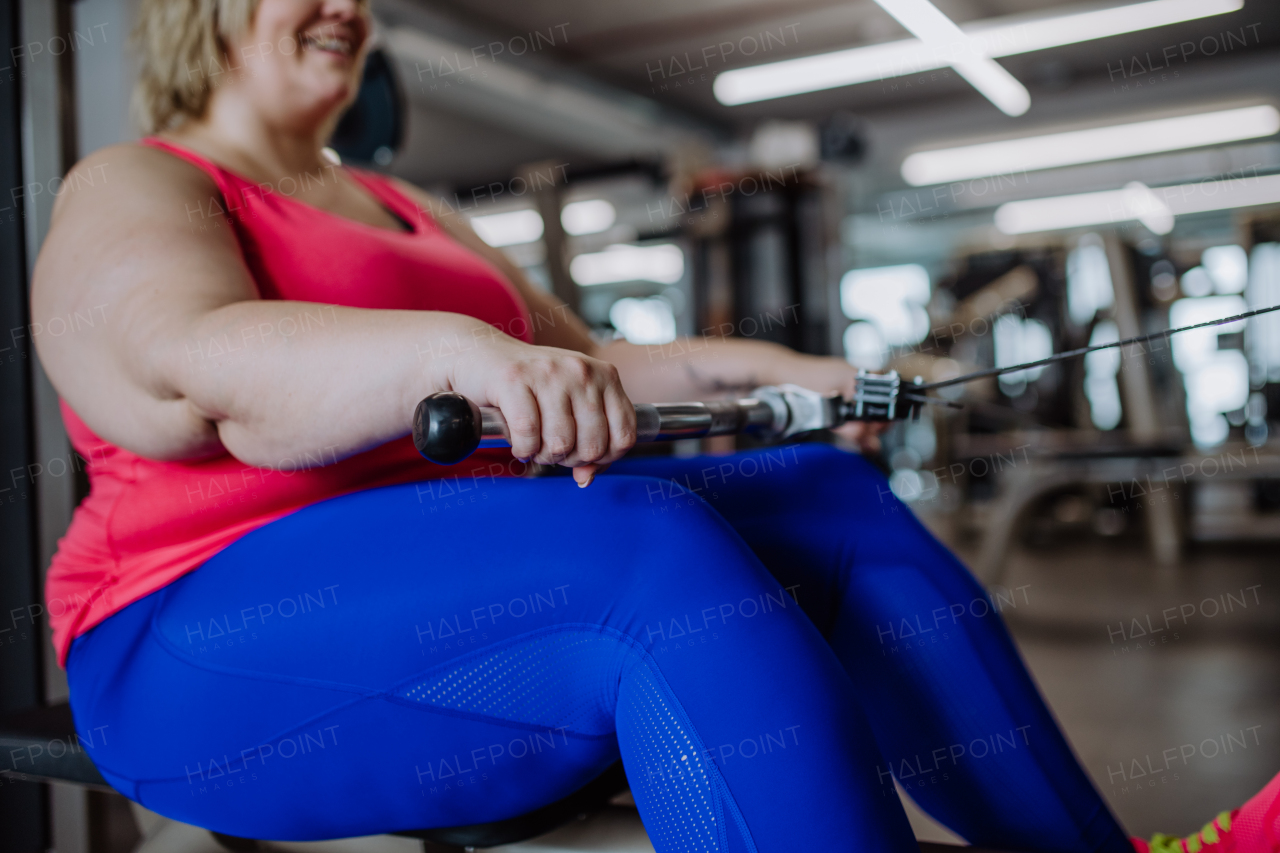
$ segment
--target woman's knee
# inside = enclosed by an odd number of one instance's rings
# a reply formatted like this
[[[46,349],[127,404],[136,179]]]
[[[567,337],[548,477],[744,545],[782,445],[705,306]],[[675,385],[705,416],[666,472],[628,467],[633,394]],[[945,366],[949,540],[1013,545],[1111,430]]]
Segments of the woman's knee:
[[[846,451],[828,444],[812,443],[786,448],[793,452],[800,481],[810,487],[825,492],[846,504],[852,503],[862,507],[877,507],[896,512],[902,505],[891,489],[885,476],[874,464],[860,454]]]
[[[768,574],[750,548],[717,511],[696,492],[674,480],[635,476],[598,477],[590,488],[604,487],[598,497],[620,511],[612,514],[623,529],[617,531],[617,544],[632,548],[631,559],[622,561],[620,581],[628,578],[638,584],[664,587],[670,596],[680,596],[682,590],[708,583],[758,585]]]
[[[619,475],[596,478],[590,489],[599,490],[594,496],[599,502],[602,510],[633,530],[673,530],[688,533],[721,526],[722,520],[701,496],[697,488],[676,478],[666,479],[650,476]]]

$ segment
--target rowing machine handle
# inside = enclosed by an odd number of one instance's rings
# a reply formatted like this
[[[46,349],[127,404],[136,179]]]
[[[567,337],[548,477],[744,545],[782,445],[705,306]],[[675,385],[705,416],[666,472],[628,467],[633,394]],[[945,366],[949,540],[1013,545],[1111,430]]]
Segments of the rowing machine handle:
[[[835,393],[822,394],[793,385],[765,386],[754,390],[750,397],[733,400],[635,405],[638,442],[650,442],[752,432],[772,441],[815,430],[830,429],[852,420],[883,421],[914,417],[920,405],[900,395],[898,374],[875,375],[860,371],[854,398],[847,401]],[[447,466],[464,460],[480,446],[509,446],[510,437],[503,414],[496,408],[481,407],[455,392],[437,392],[423,399],[415,409],[412,432],[414,444],[424,459]]]
[[[779,393],[773,393],[776,398],[666,404],[639,404],[635,406],[637,425],[637,441],[647,442],[739,433],[747,431],[782,432],[787,429],[789,412]],[[483,443],[488,446],[510,446],[510,437],[505,419],[498,409],[479,406],[461,395],[451,392],[437,392],[423,399],[415,409],[412,434],[415,446],[423,457],[438,464],[452,465],[468,457]]]

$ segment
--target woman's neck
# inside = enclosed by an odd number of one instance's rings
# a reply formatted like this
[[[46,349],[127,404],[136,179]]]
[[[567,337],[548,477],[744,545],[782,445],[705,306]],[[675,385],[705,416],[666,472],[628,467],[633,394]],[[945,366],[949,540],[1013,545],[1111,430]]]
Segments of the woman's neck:
[[[287,125],[269,122],[241,101],[213,97],[204,116],[198,120],[188,121],[166,136],[208,155],[225,165],[250,177],[266,181],[273,181],[285,176],[314,172],[331,164],[320,154],[324,139],[328,136],[327,128],[310,122]]]

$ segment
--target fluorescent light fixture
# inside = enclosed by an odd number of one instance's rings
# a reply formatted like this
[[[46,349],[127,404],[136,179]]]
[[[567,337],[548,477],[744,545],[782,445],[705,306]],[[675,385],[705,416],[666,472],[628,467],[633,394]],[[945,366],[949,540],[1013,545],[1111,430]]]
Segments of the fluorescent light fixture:
[[[1172,231],[1175,217],[1166,204],[1145,184],[1136,181],[1128,184],[1123,191],[1126,206],[1135,212],[1137,220],[1155,234],[1164,235]]]
[[[1132,182],[1123,189],[1045,199],[1006,203],[997,209],[995,219],[997,227],[1007,235],[1137,220],[1157,234],[1166,234],[1173,229],[1174,215],[1165,202],[1147,186],[1139,182]]]
[[[908,156],[902,164],[901,174],[909,185],[918,186],[947,183],[997,175],[1062,167],[1207,146],[1274,135],[1280,128],[1280,112],[1270,103],[1195,114],[917,152]]]
[[[712,87],[718,102],[731,106],[935,70],[951,65],[950,57],[938,54],[920,39],[913,38],[726,71],[717,76]],[[959,27],[966,35],[975,40],[987,57],[994,58],[1023,54],[1237,11],[1243,7],[1245,0],[1153,0],[1106,9],[1085,11],[1027,20],[1021,16],[990,19]]]
[[[659,244],[645,247],[629,245],[615,244],[600,252],[577,255],[570,263],[570,275],[579,285],[588,286],[635,281],[650,281],[662,284],[676,284],[684,277],[684,254],[679,246],[672,244]]]
[[[1016,116],[1024,114],[1030,107],[1030,94],[1018,80],[986,54],[983,46],[962,30],[927,0],[875,0],[880,6],[923,43],[930,51],[950,56],[948,63],[968,82],[1007,115]]]
[[[495,247],[501,247],[532,242],[541,238],[544,230],[543,220],[537,210],[525,209],[502,213],[471,217],[470,223],[477,235],[489,245]]]
[[[610,202],[600,199],[572,202],[565,205],[561,214],[561,222],[567,234],[577,236],[602,232],[611,227],[616,220],[616,210]]]
[[[1231,178],[1150,189],[1135,182],[1124,189],[1012,202],[1001,205],[995,212],[995,224],[1000,231],[1010,235],[1143,220],[1151,230],[1172,224],[1171,217],[1182,215],[1280,203],[1280,174],[1270,176]]]

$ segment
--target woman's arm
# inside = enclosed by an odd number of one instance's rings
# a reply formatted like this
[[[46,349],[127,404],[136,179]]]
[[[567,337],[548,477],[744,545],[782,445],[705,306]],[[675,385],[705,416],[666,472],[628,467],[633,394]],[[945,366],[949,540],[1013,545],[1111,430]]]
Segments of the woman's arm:
[[[617,340],[598,348],[595,356],[615,364],[633,399],[652,402],[743,395],[762,385],[792,382],[819,390],[844,390],[855,370],[841,360],[800,354],[782,345],[749,339],[721,337],[687,337],[662,345],[639,345]]]
[[[104,439],[148,457],[169,460],[197,458],[226,450],[248,464],[280,468],[308,453],[338,459],[408,433],[415,402],[436,390],[455,390],[483,405],[500,406],[510,423],[517,456],[573,466],[615,460],[634,442],[634,413],[613,367],[579,353],[524,344],[471,317],[439,312],[369,310],[260,299],[228,225],[203,229],[186,213],[218,196],[216,187],[202,171],[170,155],[141,146],[126,144],[99,152],[78,165],[58,206],[36,269],[32,301],[34,321],[94,312],[105,320],[58,337],[40,335],[34,340],[44,365],[59,392],[94,431]],[[265,333],[289,317],[296,322],[308,314],[327,318],[289,337]],[[106,172],[107,180],[90,181],[96,168]]]
[[[534,313],[555,319],[555,323],[539,324],[535,334],[536,343],[582,352],[615,365],[630,398],[639,402],[674,402],[742,394],[762,385],[789,382],[817,390],[852,394],[856,370],[842,359],[804,355],[777,344],[742,338],[714,337],[692,337],[661,345],[634,345],[621,340],[598,345],[583,322],[555,296],[533,285],[502,251],[483,242],[462,215],[448,210],[444,203],[412,185],[397,181],[398,187],[460,243],[487,259],[511,281]],[[884,428],[850,423],[837,431],[866,450],[878,448],[877,436]]]

